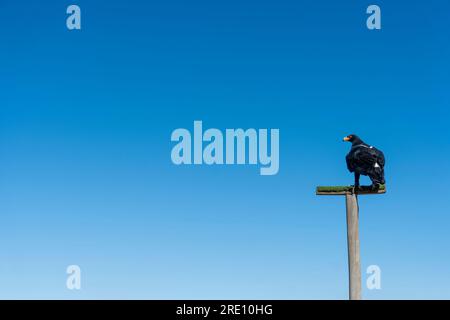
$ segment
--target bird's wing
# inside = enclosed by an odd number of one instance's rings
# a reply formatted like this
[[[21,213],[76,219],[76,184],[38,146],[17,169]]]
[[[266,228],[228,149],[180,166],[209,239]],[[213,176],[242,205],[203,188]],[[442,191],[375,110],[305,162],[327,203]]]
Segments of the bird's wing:
[[[358,166],[366,167],[370,167],[374,166],[377,161],[377,158],[375,150],[373,148],[361,147],[356,150],[355,151],[353,156]]]
[[[377,154],[377,163],[381,166],[379,167],[384,168],[385,164],[385,159],[384,154],[381,150],[375,149]]]

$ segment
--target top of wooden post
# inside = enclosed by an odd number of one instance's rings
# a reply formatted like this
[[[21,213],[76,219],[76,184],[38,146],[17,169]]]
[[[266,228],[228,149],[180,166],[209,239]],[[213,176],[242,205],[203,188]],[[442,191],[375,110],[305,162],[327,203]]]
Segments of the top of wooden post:
[[[377,190],[372,190],[370,186],[361,186],[356,190],[355,191],[353,186],[318,186],[316,189],[316,195],[346,195],[356,193],[354,194],[361,195],[378,194],[382,194],[386,193],[386,189],[385,185],[383,185]]]

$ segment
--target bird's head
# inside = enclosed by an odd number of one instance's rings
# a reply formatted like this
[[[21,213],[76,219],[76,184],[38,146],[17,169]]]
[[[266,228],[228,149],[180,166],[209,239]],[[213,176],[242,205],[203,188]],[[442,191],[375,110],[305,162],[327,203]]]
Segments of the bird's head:
[[[362,141],[358,136],[354,134],[351,134],[343,138],[343,141],[350,142],[353,144],[356,143],[362,143]]]

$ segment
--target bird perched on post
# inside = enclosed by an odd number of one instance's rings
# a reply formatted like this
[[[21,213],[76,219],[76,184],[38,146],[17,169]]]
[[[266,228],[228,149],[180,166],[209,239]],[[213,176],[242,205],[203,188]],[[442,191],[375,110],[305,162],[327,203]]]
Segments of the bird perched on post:
[[[355,189],[359,188],[360,184],[359,183],[360,175],[368,176],[372,182],[371,188],[374,190],[378,190],[381,185],[385,184],[384,172],[385,160],[383,152],[374,147],[363,142],[357,135],[352,134],[344,137],[343,141],[347,141],[352,143],[351,149],[346,158],[347,167],[350,172],[354,173],[355,184],[354,185]]]

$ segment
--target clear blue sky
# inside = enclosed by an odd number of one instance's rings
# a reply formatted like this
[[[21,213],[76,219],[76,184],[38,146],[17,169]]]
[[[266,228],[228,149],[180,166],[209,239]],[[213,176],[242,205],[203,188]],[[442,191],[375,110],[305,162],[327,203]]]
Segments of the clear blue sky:
[[[0,298],[55,298],[244,299],[347,299],[347,260],[344,199],[314,196],[315,185],[353,183],[343,160],[350,146],[340,141],[344,135],[354,133],[386,152],[387,195],[360,198],[360,222],[363,280],[367,266],[375,264],[382,269],[382,290],[362,292],[366,299],[450,298],[449,115],[450,89],[450,5],[448,1],[295,1],[291,0],[163,1],[22,1],[0,0]],[[174,166],[170,161],[171,131],[181,127],[192,128],[193,120],[202,120],[205,127],[226,128],[280,128],[280,172],[274,176],[261,176],[255,166]],[[82,31],[67,31],[65,23],[67,5],[77,3],[82,9]],[[365,27],[366,9],[369,4],[379,4],[382,11],[382,31],[370,31]],[[82,291],[71,291],[65,288],[67,265],[78,264],[82,270]]]

